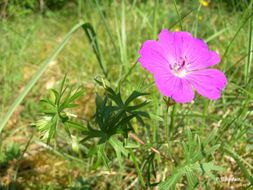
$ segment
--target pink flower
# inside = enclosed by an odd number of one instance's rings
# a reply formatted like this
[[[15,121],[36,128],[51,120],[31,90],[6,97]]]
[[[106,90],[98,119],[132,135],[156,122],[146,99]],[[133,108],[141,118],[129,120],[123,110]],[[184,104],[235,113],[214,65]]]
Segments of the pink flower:
[[[159,35],[159,41],[149,40],[144,43],[141,48],[139,61],[141,65],[154,75],[155,82],[160,92],[165,96],[170,97],[177,102],[182,103],[191,102],[194,98],[194,89],[201,95],[213,100],[220,98],[221,94],[221,90],[225,88],[227,80],[223,72],[216,69],[211,69],[207,68],[220,63],[220,57],[216,52],[209,50],[207,44],[203,41],[193,37],[189,32],[170,32],[166,29],[163,29]]]

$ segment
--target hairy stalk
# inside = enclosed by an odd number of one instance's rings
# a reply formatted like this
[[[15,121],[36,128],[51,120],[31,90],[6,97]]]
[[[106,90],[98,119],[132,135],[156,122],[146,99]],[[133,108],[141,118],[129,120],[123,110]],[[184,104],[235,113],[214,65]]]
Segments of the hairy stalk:
[[[131,138],[137,142],[142,145],[143,145],[147,144],[136,135],[131,132],[128,133],[128,134],[130,138]],[[155,153],[163,157],[167,160],[171,159],[169,158],[158,150],[156,148],[152,147],[151,146],[150,150]],[[176,160],[172,159],[173,162],[176,162],[174,161]]]
[[[170,137],[171,135],[172,137],[174,128],[175,120],[176,108],[176,104],[175,103],[172,107],[170,118],[169,134]]]

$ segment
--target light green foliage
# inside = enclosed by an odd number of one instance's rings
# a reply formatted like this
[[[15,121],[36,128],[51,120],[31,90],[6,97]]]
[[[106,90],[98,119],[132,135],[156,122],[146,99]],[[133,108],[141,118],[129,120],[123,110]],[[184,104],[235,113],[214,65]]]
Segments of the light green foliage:
[[[66,82],[66,76],[65,76],[58,90],[52,89],[48,98],[46,99],[41,100],[42,105],[45,108],[41,111],[44,115],[44,117],[37,122],[36,125],[40,131],[44,133],[44,138],[47,139],[47,143],[49,143],[52,138],[56,135],[58,128],[62,127],[66,130],[67,135],[71,137],[71,133],[70,131],[71,129],[75,129],[81,131],[85,130],[84,129],[80,123],[74,121],[73,117],[69,111],[68,113],[68,109],[72,109],[78,106],[75,102],[78,99],[83,95],[84,91],[82,88],[74,88],[65,84]]]
[[[21,154],[19,145],[15,143],[11,143],[10,145],[6,147],[6,150],[1,150],[0,155],[0,169],[4,167],[8,162],[13,160],[19,158],[19,157]]]
[[[210,147],[207,147],[217,134],[217,131],[215,131],[205,140],[201,141],[198,135],[193,135],[190,129],[186,127],[186,137],[187,137],[186,141],[181,143],[183,149],[183,153],[185,161],[174,168],[170,177],[159,185],[161,190],[171,189],[169,188],[175,189],[177,183],[185,176],[187,180],[187,186],[191,189],[193,189],[199,185],[202,186],[206,183],[203,177],[206,176],[215,181],[215,175],[211,172],[216,171],[222,171],[223,169],[222,167],[216,166],[210,158],[214,153],[219,147],[219,143]],[[201,181],[198,181],[199,178],[196,176],[200,176],[202,177]],[[209,158],[207,161],[206,158]]]

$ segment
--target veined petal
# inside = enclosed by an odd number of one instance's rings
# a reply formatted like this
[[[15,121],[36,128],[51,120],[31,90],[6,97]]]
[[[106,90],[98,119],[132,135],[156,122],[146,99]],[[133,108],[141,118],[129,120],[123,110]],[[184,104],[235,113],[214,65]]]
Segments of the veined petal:
[[[171,64],[178,61],[181,58],[185,58],[187,59],[189,64],[188,68],[191,70],[196,70],[206,68],[214,65],[219,63],[220,61],[220,57],[216,52],[208,50],[208,46],[203,40],[196,38],[192,37],[191,33],[185,32],[170,32],[166,29],[163,29],[159,35],[159,41],[161,45],[165,50],[166,48],[166,56],[169,61]]]
[[[190,73],[186,76],[186,79],[190,82],[200,95],[204,96],[210,99],[216,99],[220,98],[221,94],[221,92],[225,87],[227,83],[227,80],[223,72],[220,71],[215,69],[206,69],[204,70],[194,71]]]
[[[177,102],[181,103],[185,103],[190,102],[194,99],[194,93],[191,85],[187,80],[171,75],[166,76],[168,77],[162,77],[158,75],[155,75],[155,82],[160,92],[165,96],[171,97],[173,99]]]
[[[165,50],[166,48],[166,56],[169,61],[171,64],[178,61],[182,55],[183,55],[185,50],[187,49],[193,38],[191,34],[187,32],[170,32],[166,29],[164,29],[160,32],[159,37],[159,41],[161,45]]]
[[[159,72],[159,70],[168,70],[169,73],[170,69],[170,66],[166,57],[164,50],[157,41],[151,40],[145,41],[139,52],[140,54],[139,62],[140,62],[142,66],[152,73]]]
[[[188,63],[189,63],[188,68],[190,70],[198,70],[210,67],[219,63],[220,61],[220,57],[216,52],[209,50],[207,45],[204,41],[199,39],[193,38],[193,39],[189,45],[188,49],[184,52],[184,56],[187,57]]]

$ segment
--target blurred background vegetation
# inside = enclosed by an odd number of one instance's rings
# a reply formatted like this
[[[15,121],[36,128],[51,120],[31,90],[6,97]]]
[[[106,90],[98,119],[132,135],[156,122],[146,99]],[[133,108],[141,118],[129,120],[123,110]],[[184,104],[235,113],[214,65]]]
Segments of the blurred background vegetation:
[[[67,7],[73,7],[76,9],[83,4],[87,3],[90,0],[1,0],[0,3],[0,18],[3,19],[16,17],[35,13],[38,14],[44,14],[48,11],[58,11]],[[229,10],[243,10],[249,5],[250,1],[251,0],[211,0],[214,5],[214,6],[218,6],[222,5],[223,6]],[[195,0],[179,0],[176,2],[185,3],[193,3],[197,1]],[[103,3],[108,4],[112,4],[113,0],[104,0],[106,1],[101,1],[102,5]],[[147,3],[147,0],[139,0],[135,2],[142,3]],[[129,1],[133,3],[136,0],[131,0]],[[161,0],[162,3],[163,0]]]
[[[41,64],[61,41],[66,33],[77,23],[81,20],[91,23],[96,32],[104,61],[110,73],[110,85],[116,87],[118,79],[138,60],[138,52],[141,45],[146,39],[156,39],[159,32],[162,28],[168,28],[173,31],[180,30],[177,14],[172,0],[74,0],[0,0],[0,116],[2,117],[12,103]],[[132,162],[126,158],[124,171],[119,171],[114,151],[109,148],[111,172],[106,168],[101,160],[97,159],[96,150],[93,143],[80,145],[84,150],[85,154],[80,157],[71,150],[71,141],[60,140],[61,146],[56,149],[48,146],[41,140],[40,135],[33,126],[34,122],[39,118],[40,109],[39,100],[46,96],[49,89],[58,85],[66,72],[69,76],[70,82],[83,86],[85,90],[85,96],[78,102],[81,106],[77,114],[90,119],[95,111],[95,95],[97,88],[93,81],[98,76],[102,75],[95,56],[84,33],[80,29],[72,38],[70,42],[61,53],[50,65],[46,72],[15,112],[8,125],[0,135],[0,189],[139,189],[143,188],[136,179],[138,175]],[[177,143],[186,139],[182,134],[183,129],[186,125],[203,139],[207,138],[213,130],[221,127],[225,128],[219,139],[219,144],[228,144],[239,155],[239,159],[246,165],[246,170],[252,171],[252,138],[253,134],[252,97],[253,83],[245,79],[249,74],[245,68],[249,62],[247,58],[250,54],[251,38],[249,16],[253,13],[249,6],[252,1],[248,0],[211,0],[207,1],[189,0],[177,0],[176,2],[183,19],[183,28],[208,42],[210,48],[225,56],[218,68],[224,71],[228,77],[229,83],[220,101],[209,101],[201,97],[197,97],[194,104],[179,105],[173,121],[176,128],[170,145],[162,146],[162,150],[170,155],[172,150],[180,161],[185,159]],[[149,91],[152,103],[148,108],[151,117],[144,129],[136,123],[135,128],[136,133],[150,146],[156,146],[167,140],[164,131],[165,125],[171,122],[171,115],[167,113],[163,102],[163,98],[151,84],[154,79],[138,65],[133,71],[122,89],[122,96],[127,97],[134,89]],[[213,157],[217,164],[225,168],[223,176],[233,176],[241,179],[239,183],[228,183],[208,184],[214,189],[243,189],[249,185],[249,177],[241,170],[236,161],[231,155],[225,153],[222,145]],[[173,163],[155,158],[157,178],[162,180],[171,173]],[[135,151],[140,165],[146,161],[150,156],[142,146]],[[33,138],[28,147],[26,146],[32,134]],[[147,176],[143,170],[145,181]],[[182,189],[185,185],[183,180]]]
[[[43,14],[47,11],[49,10],[54,11],[62,9],[66,4],[70,4],[71,3],[75,5],[78,2],[74,0],[26,0],[1,0],[1,6],[0,4],[1,12],[1,17],[2,19],[7,18],[25,15],[35,13],[39,13]]]

